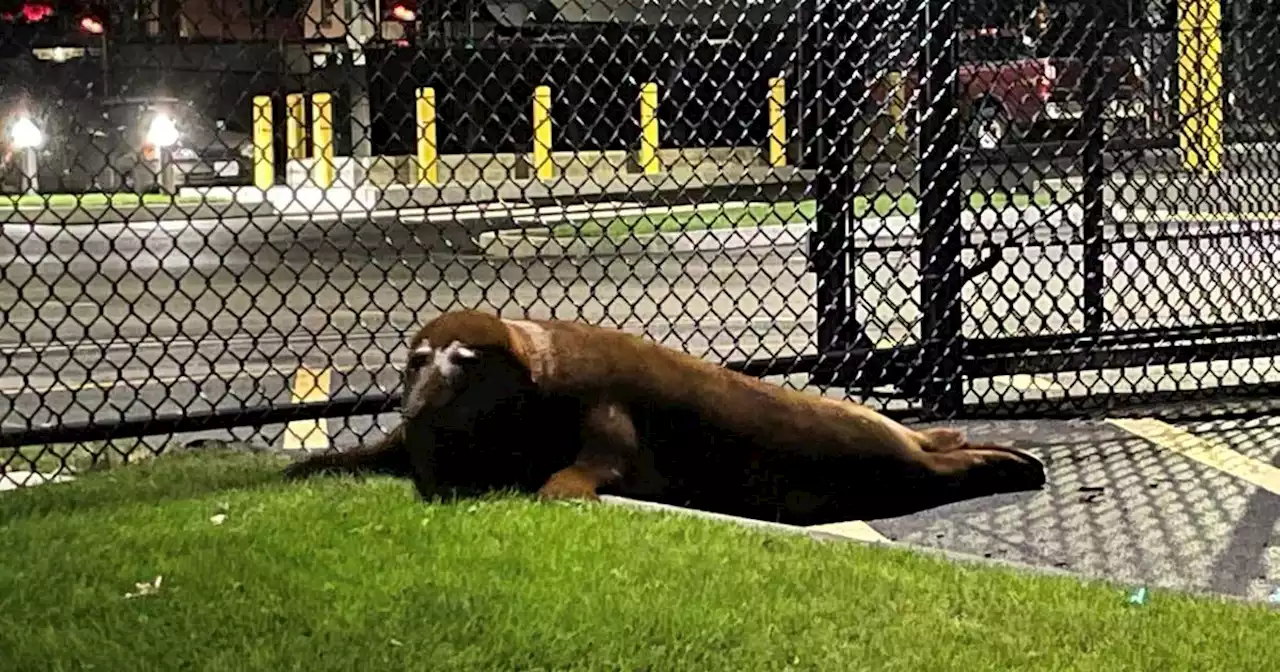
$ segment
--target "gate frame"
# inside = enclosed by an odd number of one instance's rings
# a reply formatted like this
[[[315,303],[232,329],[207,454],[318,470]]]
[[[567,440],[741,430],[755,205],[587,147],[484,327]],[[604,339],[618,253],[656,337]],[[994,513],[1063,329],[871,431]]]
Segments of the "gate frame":
[[[818,353],[791,371],[809,370],[811,384],[919,401],[920,410],[903,414],[928,420],[957,417],[1006,418],[1076,418],[1097,413],[1187,402],[1280,396],[1280,382],[1219,385],[1203,389],[1122,393],[1091,390],[1084,396],[964,404],[964,388],[968,379],[1031,373],[1220,361],[1252,357],[1280,356],[1280,316],[1271,320],[1142,329],[1106,330],[1104,255],[1107,245],[1127,241],[1123,235],[1105,241],[1102,227],[1108,219],[1103,194],[1108,177],[1104,115],[1107,82],[1102,58],[1088,59],[1083,124],[1089,130],[1080,161],[1084,218],[1081,228],[1083,289],[1080,299],[1086,323],[1081,331],[1054,335],[968,338],[963,335],[962,287],[979,269],[965,269],[960,256],[969,242],[962,227],[960,177],[974,165],[961,154],[958,110],[958,0],[928,0],[915,25],[921,51],[919,183],[921,340],[915,344],[876,349],[866,336],[850,297],[859,260],[850,243],[857,222],[848,207],[859,194],[857,177],[852,174],[859,157],[847,127],[858,111],[847,93],[865,83],[865,77],[841,47],[856,0],[811,0],[816,18],[806,36],[810,72],[816,76],[817,179],[818,205],[809,261],[819,280],[815,299],[818,316]],[[1114,36],[1092,15],[1087,38],[1100,42]],[[1213,411],[1214,418],[1253,417],[1259,409]],[[747,366],[758,375],[769,375],[775,366]],[[874,387],[896,389],[889,396]],[[822,25],[838,29],[825,34]]]

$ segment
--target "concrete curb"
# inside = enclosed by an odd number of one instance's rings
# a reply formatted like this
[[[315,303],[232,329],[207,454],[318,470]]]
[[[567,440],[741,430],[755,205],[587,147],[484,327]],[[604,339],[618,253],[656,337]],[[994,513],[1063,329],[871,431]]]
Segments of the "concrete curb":
[[[1138,584],[1119,581],[1108,577],[1074,572],[1058,568],[1035,565],[999,558],[981,556],[945,549],[893,541],[873,541],[845,536],[824,530],[813,529],[786,524],[752,519],[603,494],[600,498],[603,503],[656,513],[667,513],[685,515],[758,529],[770,533],[806,536],[816,541],[831,541],[888,547],[936,557],[953,562],[1009,570],[1031,575],[1072,579],[1081,583],[1101,585],[1123,592]],[[1236,595],[1209,591],[1157,586],[1160,591],[1250,605],[1264,605],[1280,611],[1280,605],[1263,602]]]
[[[55,207],[38,210],[0,210],[0,225],[19,224],[42,226],[93,224],[121,224],[147,222],[186,221],[206,219],[241,218],[264,214],[275,214],[275,209],[268,203],[218,202],[206,203],[133,206],[120,208],[112,207]]]
[[[480,233],[475,240],[485,256],[502,259],[599,257],[756,249],[807,249],[814,223],[798,223],[782,226],[744,227],[737,228],[634,235],[624,239],[560,237],[532,229],[504,229]],[[1246,223],[1260,218],[1248,215],[1212,217],[1202,214],[1182,214],[1160,210],[1133,209],[1112,214],[1112,220],[1103,224],[1104,239],[1138,235],[1155,235],[1175,225],[1186,234],[1242,231]],[[964,222],[969,245],[1000,244],[1015,236],[1038,240],[1069,240],[1078,235],[1078,225],[1068,215],[1079,214],[1062,212],[1020,228],[993,222],[980,222],[978,217],[967,213]],[[855,231],[849,243],[853,248],[890,250],[918,247],[922,242],[916,216],[892,216],[862,220],[863,230]],[[1261,218],[1280,220],[1280,214]]]
[[[486,257],[515,259],[532,258],[621,256],[651,254],[665,254],[752,249],[756,248],[773,249],[806,246],[811,227],[808,223],[792,225],[663,233],[632,236],[622,239],[614,239],[602,236],[589,238],[571,237],[560,237],[523,230],[504,230],[479,234],[478,243]]]
[[[69,470],[65,473],[56,475],[28,470],[17,470],[13,471],[0,471],[0,492],[16,490],[20,488],[30,488],[46,484],[70,482],[75,480],[75,474]]]

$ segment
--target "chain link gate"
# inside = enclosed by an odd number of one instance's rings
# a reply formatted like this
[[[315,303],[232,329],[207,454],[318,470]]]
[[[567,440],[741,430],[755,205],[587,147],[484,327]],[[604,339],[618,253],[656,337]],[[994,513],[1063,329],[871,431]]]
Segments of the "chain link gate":
[[[1258,103],[1273,98],[1258,77],[1276,66],[1275,50],[1245,40],[1275,31],[1277,10],[1246,3],[1192,2],[936,2],[878,5],[881,16],[838,7],[824,25],[863,21],[863,31],[842,46],[888,44],[906,54],[907,72],[884,75],[883,64],[894,57],[872,56],[877,84],[914,86],[915,104],[899,102],[900,109],[918,111],[913,163],[898,161],[880,173],[860,156],[866,145],[833,141],[818,178],[819,206],[812,256],[831,276],[819,272],[819,342],[827,349],[817,361],[816,382],[916,401],[923,417],[1072,417],[1133,410],[1186,417],[1264,413],[1276,384],[1276,195],[1265,177],[1275,172],[1274,127]],[[885,217],[879,229],[846,207],[851,197],[895,180],[917,182],[918,219],[905,235]],[[852,108],[832,112],[829,137],[837,137]],[[842,47],[835,46],[826,62],[839,62]],[[1210,399],[1214,406],[1181,404]]]
[[[393,423],[403,342],[419,324],[444,310],[471,306],[512,316],[557,317],[622,327],[744,371],[859,399],[894,414],[926,417],[1073,416],[1142,403],[1274,393],[1278,331],[1273,137],[1276,9],[1239,0],[1037,2],[1030,0],[797,0],[772,3],[592,2],[429,3],[400,1],[78,3],[33,0],[0,6],[4,153],[0,176],[0,382],[0,483],[24,484],[118,456],[147,456],[179,436],[226,435],[293,449],[323,449],[371,439]]]

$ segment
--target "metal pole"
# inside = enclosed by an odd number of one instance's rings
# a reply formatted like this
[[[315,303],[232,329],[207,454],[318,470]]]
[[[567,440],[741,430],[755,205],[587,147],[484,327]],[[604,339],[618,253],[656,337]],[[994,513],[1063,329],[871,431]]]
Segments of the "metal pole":
[[[848,0],[813,0],[811,14],[816,20],[810,22],[804,38],[808,70],[816,90],[812,100],[813,145],[805,154],[817,162],[815,185],[817,209],[809,247],[810,268],[816,276],[817,348],[820,355],[836,355],[847,350],[872,346],[859,320],[852,300],[856,258],[850,247],[851,230],[859,224],[853,208],[858,196],[860,178],[856,169],[859,144],[851,120],[859,118],[858,106],[864,89],[862,56],[847,47],[858,43],[860,19],[856,4]],[[882,372],[863,369],[857,361],[847,360],[835,366],[822,366],[812,373],[817,384],[843,387],[849,389],[880,378]]]
[[[159,185],[162,193],[167,195],[171,195],[175,193],[175,167],[169,155],[171,150],[167,147],[161,147],[157,153],[157,172]]]
[[[961,222],[960,166],[960,128],[957,105],[957,0],[928,0],[925,11],[919,15],[918,28],[922,46],[920,111],[921,115],[919,144],[921,157],[919,172],[921,195],[919,213],[922,242],[920,246],[921,280],[921,368],[923,413],[927,417],[949,417],[963,405],[962,333],[961,292],[963,284],[961,260],[964,238]]]
[[[33,147],[29,147],[22,150],[22,177],[24,192],[32,194],[38,193],[39,189],[38,168],[38,149]]]
[[[1086,97],[1082,120],[1087,139],[1082,157],[1084,181],[1082,192],[1084,215],[1082,226],[1084,245],[1082,268],[1084,279],[1083,294],[1084,328],[1087,333],[1099,333],[1104,325],[1104,293],[1102,224],[1105,215],[1103,197],[1105,177],[1104,150],[1107,142],[1103,114],[1107,100],[1111,93],[1111,84],[1103,60],[1103,55],[1108,53],[1105,42],[1110,32],[1107,27],[1098,24],[1104,19],[1096,7],[1089,6],[1084,17],[1090,27],[1086,32],[1086,44],[1091,55],[1086,66],[1083,90]]]
[[[103,86],[102,97],[109,96],[109,87],[110,81],[109,70],[110,66],[109,59],[108,43],[105,28],[101,36],[102,72],[102,80]]]
[[[847,268],[846,208],[856,195],[841,192],[841,176],[848,174],[850,157],[843,154],[841,141],[847,129],[847,118],[841,118],[833,103],[845,100],[847,85],[842,75],[848,72],[848,64],[838,57],[840,40],[836,31],[842,26],[842,5],[835,0],[814,0],[816,20],[812,23],[810,37],[814,57],[812,65],[823,94],[815,99],[818,130],[816,154],[819,163],[816,179],[817,210],[810,259],[817,277],[818,351],[824,353],[843,350],[847,345],[841,337],[844,321],[850,312],[845,291],[850,275]]]

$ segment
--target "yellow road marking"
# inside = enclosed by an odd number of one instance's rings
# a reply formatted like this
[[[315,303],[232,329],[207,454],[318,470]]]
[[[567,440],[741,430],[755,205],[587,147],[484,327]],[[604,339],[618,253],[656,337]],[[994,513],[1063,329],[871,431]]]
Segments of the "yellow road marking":
[[[876,543],[889,543],[888,539],[877,531],[868,523],[856,520],[843,522],[812,526],[806,529],[828,533],[860,541]]]
[[[284,448],[293,450],[300,449],[327,449],[329,445],[329,436],[326,418],[315,420],[301,420],[288,423],[284,438]],[[301,367],[295,375],[291,398],[292,403],[317,402],[329,400],[331,369],[325,368],[317,372]]]
[[[1161,447],[1192,459],[1275,494],[1280,494],[1280,469],[1242,454],[1229,448],[1223,441],[1212,438],[1201,437],[1158,420],[1145,419],[1108,419],[1107,423],[1145,439]]]

